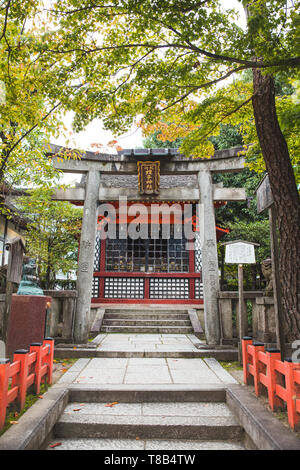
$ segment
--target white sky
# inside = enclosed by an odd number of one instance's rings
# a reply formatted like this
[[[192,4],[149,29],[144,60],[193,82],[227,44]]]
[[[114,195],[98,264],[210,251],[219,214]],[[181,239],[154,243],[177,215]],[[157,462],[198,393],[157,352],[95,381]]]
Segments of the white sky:
[[[141,130],[134,127],[128,132],[120,137],[116,137],[109,131],[104,130],[100,119],[96,119],[89,124],[84,131],[77,133],[73,133],[72,128],[72,113],[67,113],[64,119],[64,123],[68,129],[68,137],[70,141],[67,145],[72,148],[79,148],[85,150],[96,150],[91,147],[91,144],[96,143],[106,144],[111,140],[117,140],[119,145],[123,148],[140,148],[143,146],[142,141],[142,135]],[[239,12],[239,22],[242,27],[245,27],[245,15],[241,3],[236,0],[221,0],[221,2],[226,9],[233,8]],[[65,175],[63,179],[63,183],[73,183],[80,180],[80,176],[70,175]],[[62,135],[59,137],[50,141],[54,144],[65,146],[66,144],[66,138]]]

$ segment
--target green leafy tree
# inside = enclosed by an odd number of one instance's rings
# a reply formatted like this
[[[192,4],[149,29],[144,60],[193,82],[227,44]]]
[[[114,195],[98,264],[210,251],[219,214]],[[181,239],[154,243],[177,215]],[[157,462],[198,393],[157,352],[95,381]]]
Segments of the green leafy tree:
[[[45,185],[49,187],[58,176],[52,164],[52,160],[48,154],[48,144],[53,136],[56,137],[65,130],[59,112],[63,110],[62,104],[65,92],[70,97],[76,93],[76,87],[70,83],[72,73],[68,66],[68,61],[65,57],[63,62],[50,57],[47,51],[45,40],[52,33],[48,29],[47,18],[41,14],[42,2],[29,0],[21,1],[6,0],[1,2],[0,13],[0,185],[5,182],[6,188],[10,186],[32,186]],[[62,154],[61,158],[69,158],[68,154]]]
[[[179,148],[182,142],[182,139],[178,138],[173,141],[163,141],[159,139],[159,135],[162,133],[160,131],[156,131],[151,135],[147,136],[143,141],[143,144],[144,148]]]
[[[18,198],[18,205],[20,209],[31,221],[26,236],[26,243],[27,255],[36,259],[38,272],[41,282],[41,286],[46,289],[54,288],[56,281],[56,276],[59,271],[65,274],[77,268],[78,240],[80,235],[82,214],[82,209],[74,207],[70,203],[51,200],[51,190],[47,189],[41,190],[40,188],[31,191],[29,195]]]
[[[60,21],[57,33],[65,38],[50,48],[52,53],[72,55],[74,64],[80,61],[85,84],[76,100],[69,103],[76,112],[74,123],[76,129],[82,129],[91,119],[101,116],[107,127],[120,133],[126,130],[136,116],[142,115],[144,122],[152,123],[162,118],[162,113],[166,113],[164,121],[169,122],[167,113],[172,107],[177,117],[177,129],[180,130],[180,115],[188,116],[193,128],[182,147],[186,154],[210,155],[212,147],[208,140],[218,126],[237,113],[239,117],[251,107],[255,125],[255,131],[269,176],[278,218],[281,246],[280,259],[282,283],[288,341],[300,337],[300,307],[297,289],[300,281],[300,267],[295,267],[295,260],[300,258],[300,211],[299,198],[287,143],[279,122],[276,108],[274,74],[281,70],[292,78],[299,77],[299,1],[287,5],[285,0],[254,1],[247,5],[247,30],[241,29],[235,21],[235,12],[231,10],[224,11],[218,1],[174,0],[167,2],[159,0],[124,0],[108,4],[102,1],[97,2],[60,0],[53,9]],[[245,70],[252,70],[253,80],[251,84],[233,82],[232,87],[216,91],[217,84]],[[192,105],[187,101],[191,97],[197,97]]]
[[[279,72],[288,74],[291,79],[299,79],[299,0],[287,4],[285,0],[257,0],[249,3],[247,9],[247,29],[243,30],[236,22],[235,11],[222,9],[218,1],[202,0],[171,0],[167,2],[160,0],[113,0],[108,4],[102,0],[59,0],[51,6],[44,7],[47,24],[42,47],[44,65],[52,64],[48,72],[57,75],[47,88],[51,96],[59,101],[63,108],[75,111],[74,128],[81,131],[95,117],[102,118],[106,127],[121,134],[141,115],[144,123],[154,123],[164,115],[164,122],[169,122],[169,111],[177,120],[174,130],[179,138],[187,132],[180,124],[180,117],[189,118],[191,131],[182,146],[185,154],[209,156],[214,148],[209,139],[221,123],[227,124],[234,115],[238,116],[238,122],[247,122],[240,115],[248,116],[250,108],[255,126],[249,126],[249,136],[254,128],[269,176],[278,218],[281,245],[280,260],[286,323],[289,341],[300,336],[300,309],[297,289],[300,279],[300,267],[295,265],[295,260],[300,258],[300,217],[299,198],[288,146],[282,125],[288,121],[279,121],[276,107],[274,75]],[[15,3],[8,0],[1,11],[4,18],[2,40],[8,37],[7,11],[19,19],[23,8],[34,10],[36,2]],[[224,80],[235,77],[245,69],[253,72],[253,83],[235,82],[220,91],[216,86]],[[12,57],[7,46],[6,67]],[[72,87],[75,80],[79,80],[75,93]]]

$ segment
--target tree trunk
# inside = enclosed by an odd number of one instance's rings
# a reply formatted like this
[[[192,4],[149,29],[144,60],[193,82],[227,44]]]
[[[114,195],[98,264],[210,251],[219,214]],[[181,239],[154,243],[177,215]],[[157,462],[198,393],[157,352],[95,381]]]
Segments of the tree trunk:
[[[290,342],[300,338],[300,296],[299,292],[300,282],[300,208],[299,197],[287,145],[279,125],[276,112],[274,81],[270,75],[263,75],[259,69],[253,69],[254,94],[252,102],[253,106],[256,128],[263,156],[269,176],[277,216],[280,239],[280,274],[284,308],[286,341]]]

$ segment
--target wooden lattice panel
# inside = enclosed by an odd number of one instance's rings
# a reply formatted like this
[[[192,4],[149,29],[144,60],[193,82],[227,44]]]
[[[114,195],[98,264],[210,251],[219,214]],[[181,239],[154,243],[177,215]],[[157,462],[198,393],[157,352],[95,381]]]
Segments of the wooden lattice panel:
[[[96,237],[95,247],[94,258],[94,272],[95,272],[99,271],[100,267],[100,263],[101,247],[101,240],[100,235],[97,234]]]
[[[195,233],[195,239],[194,244],[195,248],[194,252],[195,256],[195,272],[202,272],[202,259],[201,248],[200,235],[199,233]]]
[[[136,278],[119,278],[109,277],[105,279],[104,292],[104,297],[109,298],[116,299],[114,298],[123,299],[144,299],[144,279]]]
[[[99,296],[99,283],[100,279],[96,277],[93,278],[92,289],[92,298],[98,298]]]
[[[175,278],[171,279],[167,278],[150,278],[150,299],[189,299],[189,279],[181,278]]]
[[[195,279],[195,299],[203,299],[203,284],[201,280],[202,279]]]

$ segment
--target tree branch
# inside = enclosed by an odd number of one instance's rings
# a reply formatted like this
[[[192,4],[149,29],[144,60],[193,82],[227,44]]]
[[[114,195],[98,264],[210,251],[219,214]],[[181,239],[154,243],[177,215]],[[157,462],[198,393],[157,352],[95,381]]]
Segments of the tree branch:
[[[2,161],[0,169],[0,181],[2,181],[4,173],[5,167],[6,169],[7,161],[8,159],[13,150],[19,145],[19,143],[25,139],[27,135],[29,135],[39,124],[41,122],[45,121],[53,112],[56,109],[61,105],[61,102],[52,107],[46,115],[44,115],[42,119],[21,135],[21,137],[10,147],[8,151],[7,150],[6,152],[4,148],[5,156]]]
[[[184,87],[188,87],[192,89],[183,95],[178,99],[174,102],[162,109],[162,111],[164,111],[182,101],[188,96],[199,89],[205,88],[213,85],[228,78],[229,76],[242,70],[249,68],[245,66],[241,66],[231,70],[228,72],[223,76],[217,79],[204,83],[200,85],[191,85],[181,86]]]
[[[5,16],[4,22],[3,29],[2,33],[0,37],[0,41],[3,37],[5,37],[7,27],[8,19],[8,15],[10,7],[11,0],[8,0],[7,6],[5,8],[6,11]]]

